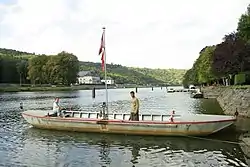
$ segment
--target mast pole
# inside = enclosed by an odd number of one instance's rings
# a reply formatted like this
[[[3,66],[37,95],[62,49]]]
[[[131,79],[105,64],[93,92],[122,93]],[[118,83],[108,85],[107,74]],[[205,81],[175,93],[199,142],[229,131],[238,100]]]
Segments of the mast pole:
[[[105,33],[105,27],[103,27],[103,31],[104,37],[103,36],[104,44],[104,65],[105,79],[105,84],[106,98],[106,108],[107,120],[108,118],[108,90],[107,81],[107,77],[106,62],[106,48]]]

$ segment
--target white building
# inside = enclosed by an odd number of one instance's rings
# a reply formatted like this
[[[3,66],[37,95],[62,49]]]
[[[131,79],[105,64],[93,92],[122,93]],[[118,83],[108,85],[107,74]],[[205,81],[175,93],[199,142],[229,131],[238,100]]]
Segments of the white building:
[[[107,81],[107,85],[111,85],[115,84],[114,80],[112,78],[108,77],[106,81]],[[105,79],[102,79],[101,82],[105,84]]]
[[[93,76],[90,71],[81,71],[78,73],[78,77],[77,80],[78,78],[78,83],[81,84],[101,84],[101,82],[100,77]]]

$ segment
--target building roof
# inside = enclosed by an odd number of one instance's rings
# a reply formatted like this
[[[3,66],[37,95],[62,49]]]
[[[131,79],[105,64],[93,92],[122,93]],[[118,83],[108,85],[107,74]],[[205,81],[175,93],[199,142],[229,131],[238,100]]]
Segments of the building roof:
[[[114,80],[110,77],[107,77],[106,79],[109,80]],[[103,79],[101,80],[105,80],[105,79],[106,78],[101,78]]]
[[[79,77],[88,76],[86,75],[91,75],[91,71],[80,71],[78,74]]]
[[[94,71],[80,71],[77,76],[80,77],[90,76],[93,77],[101,77]]]

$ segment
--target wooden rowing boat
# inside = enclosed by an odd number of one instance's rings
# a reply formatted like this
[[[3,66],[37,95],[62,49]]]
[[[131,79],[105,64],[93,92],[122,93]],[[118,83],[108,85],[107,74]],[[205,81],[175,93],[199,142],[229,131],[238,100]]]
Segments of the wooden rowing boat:
[[[101,113],[95,112],[67,111],[68,117],[50,117],[46,115],[49,111],[39,110],[27,110],[22,113],[22,115],[27,122],[35,127],[45,129],[84,132],[112,133],[123,134],[148,135],[176,136],[187,135],[198,136],[202,136],[211,134],[219,131],[231,125],[235,122],[236,118],[235,116],[216,115],[194,114],[179,115],[175,114],[164,115],[156,114],[139,114],[139,121],[129,121],[130,114],[118,113],[108,114],[108,119],[103,119],[100,114]]]

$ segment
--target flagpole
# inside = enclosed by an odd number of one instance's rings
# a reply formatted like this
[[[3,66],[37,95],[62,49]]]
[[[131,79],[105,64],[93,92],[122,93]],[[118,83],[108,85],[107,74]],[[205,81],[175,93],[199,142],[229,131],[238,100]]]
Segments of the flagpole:
[[[107,120],[108,118],[108,90],[107,81],[107,77],[106,62],[106,45],[105,41],[106,43],[105,38],[105,27],[103,27],[103,31],[104,37],[103,35],[104,45],[104,65],[105,79],[105,83],[106,97],[106,108]]]

